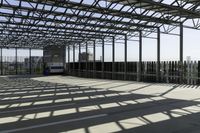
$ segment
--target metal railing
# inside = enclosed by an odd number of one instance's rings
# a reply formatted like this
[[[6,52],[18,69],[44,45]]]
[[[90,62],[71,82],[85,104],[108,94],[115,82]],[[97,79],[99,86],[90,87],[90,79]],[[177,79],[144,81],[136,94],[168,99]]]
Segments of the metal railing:
[[[141,65],[141,71],[139,71],[139,62],[127,62],[126,67],[127,65],[126,72],[123,70],[125,70],[124,65],[125,67],[124,62],[116,62],[112,64],[112,62],[104,62],[104,70],[102,70],[102,63],[100,62],[95,62],[97,63],[89,62],[86,66],[86,62],[84,62],[78,63],[78,62],[66,64],[66,66],[68,70],[68,74],[70,75],[83,77],[92,78],[112,79],[119,80],[124,80],[124,79],[133,81],[137,81],[139,77],[137,76],[140,76],[140,81],[149,82],[156,82],[169,83],[190,84],[200,84],[200,61],[183,62],[183,63],[176,61],[164,61],[159,63],[160,68],[157,72],[157,67],[158,63],[156,62],[142,62]],[[159,76],[157,73],[159,72]],[[115,70],[112,69],[115,68]],[[85,67],[88,66],[87,68]]]

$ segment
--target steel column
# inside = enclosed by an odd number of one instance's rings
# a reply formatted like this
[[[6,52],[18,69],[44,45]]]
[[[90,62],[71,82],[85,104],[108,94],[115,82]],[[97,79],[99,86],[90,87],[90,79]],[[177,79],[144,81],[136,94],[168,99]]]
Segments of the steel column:
[[[115,37],[112,37],[112,79],[115,79]]]
[[[75,75],[75,44],[73,44],[73,67],[72,74]]]
[[[86,73],[85,77],[88,77],[88,56],[89,58],[88,49],[88,42],[86,42],[86,68],[85,75]]]
[[[81,61],[80,63],[81,59],[80,61],[81,57],[80,59],[81,51],[81,44],[80,43],[78,44],[79,48],[79,53],[78,57],[79,63],[79,67],[78,70],[79,68],[78,72],[79,70],[79,76],[81,76]]]
[[[70,74],[70,45],[68,45],[68,74]]]
[[[139,58],[138,71],[137,81],[141,81],[142,71],[141,72],[142,62],[142,31],[139,31]]]
[[[65,52],[63,60],[64,73],[65,75],[66,73],[66,47],[65,45],[64,50]]]
[[[42,55],[43,53],[42,57],[43,69],[43,74],[45,74],[46,64],[45,65],[44,52],[44,46],[42,50],[43,50],[43,51]]]
[[[123,36],[126,37],[124,39],[125,43],[124,48],[124,80],[128,79],[127,78],[127,35]]]
[[[96,78],[96,41],[94,41],[93,48],[93,78]]]
[[[180,23],[180,71],[179,69],[180,73],[180,83],[182,83],[183,79],[183,23]]]
[[[1,75],[3,75],[3,60],[2,51],[2,47],[1,49]]]
[[[160,28],[157,28],[157,61],[156,74],[156,81],[159,82],[160,80]]]
[[[180,26],[180,62],[183,62],[183,23],[181,23]]]
[[[29,73],[31,76],[32,72],[32,65],[31,52],[31,48],[29,48]]]
[[[104,56],[105,52],[104,54],[105,46],[105,42],[103,37],[102,42],[102,79],[103,79],[105,75],[105,72],[104,63],[105,65],[104,60],[105,59]]]
[[[15,63],[16,67],[15,66],[16,70],[16,76],[18,73],[18,63],[17,59],[18,61],[17,55],[18,57],[17,52],[17,48],[15,48],[15,61],[16,65]]]

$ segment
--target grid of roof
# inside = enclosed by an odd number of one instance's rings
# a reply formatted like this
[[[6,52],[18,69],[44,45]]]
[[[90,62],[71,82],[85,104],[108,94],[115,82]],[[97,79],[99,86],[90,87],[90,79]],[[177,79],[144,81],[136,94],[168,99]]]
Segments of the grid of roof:
[[[116,39],[120,39],[125,35],[127,35],[129,40],[131,37],[138,36],[138,31],[143,31],[143,36],[147,36],[153,32],[158,28],[164,33],[169,33],[174,29],[179,26],[180,23],[184,23],[187,21],[192,21],[191,25],[187,25],[185,26],[198,29],[200,24],[199,22],[200,14],[200,0],[124,0],[1,0],[0,5],[0,45],[3,47],[18,47],[37,48],[41,48],[47,45],[69,45],[76,42],[78,44],[101,39],[105,37],[116,37]]]

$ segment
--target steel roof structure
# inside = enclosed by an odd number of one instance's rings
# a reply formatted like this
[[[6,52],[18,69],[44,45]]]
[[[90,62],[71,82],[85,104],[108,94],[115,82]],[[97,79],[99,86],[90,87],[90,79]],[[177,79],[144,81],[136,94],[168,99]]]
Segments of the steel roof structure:
[[[114,37],[117,39],[122,39],[125,35],[127,39],[139,36],[139,31],[143,31],[142,36],[146,37],[159,29],[161,33],[165,33],[170,34],[173,30],[181,25],[189,28],[200,29],[200,0],[0,0],[0,46],[3,47],[37,48],[41,48],[48,45],[69,45],[73,43],[80,44],[78,43],[84,44],[85,42],[98,40],[107,37]]]

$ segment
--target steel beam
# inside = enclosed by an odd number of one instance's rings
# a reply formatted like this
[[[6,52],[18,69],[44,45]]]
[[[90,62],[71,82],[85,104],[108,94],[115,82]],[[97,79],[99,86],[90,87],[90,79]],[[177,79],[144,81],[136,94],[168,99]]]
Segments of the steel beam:
[[[160,80],[160,28],[157,28],[157,61],[156,74],[156,79],[158,83]]]
[[[112,37],[112,79],[115,79],[115,37]]]

